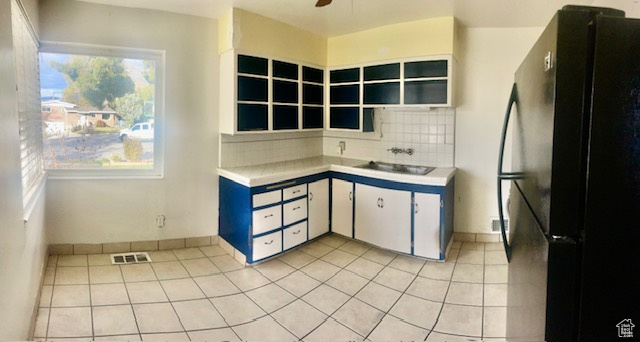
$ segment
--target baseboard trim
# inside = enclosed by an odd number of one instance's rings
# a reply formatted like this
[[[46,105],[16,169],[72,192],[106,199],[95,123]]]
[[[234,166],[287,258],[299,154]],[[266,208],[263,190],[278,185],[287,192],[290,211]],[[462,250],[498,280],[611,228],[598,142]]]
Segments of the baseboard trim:
[[[470,233],[454,232],[454,241],[467,242],[501,242],[503,237],[499,234],[491,233]]]
[[[175,249],[182,248],[199,247],[219,244],[219,235],[212,236],[192,237],[186,238],[157,240],[124,242],[93,244],[53,244],[49,245],[49,249],[47,255],[73,255],[121,253],[143,251],[151,251]]]

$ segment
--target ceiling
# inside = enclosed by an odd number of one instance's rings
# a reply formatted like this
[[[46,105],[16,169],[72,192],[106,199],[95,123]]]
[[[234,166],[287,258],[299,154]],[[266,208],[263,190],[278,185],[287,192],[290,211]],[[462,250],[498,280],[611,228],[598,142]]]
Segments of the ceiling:
[[[83,1],[129,7],[152,9],[214,18],[218,18],[230,8],[235,7],[268,17],[328,37],[345,34],[397,23],[443,16],[455,16],[462,25],[469,27],[541,27],[546,25],[556,10],[567,4],[582,5],[594,5],[607,0],[333,0],[332,4],[322,8],[314,7],[316,0],[80,0]],[[609,0],[609,2],[621,1],[621,3],[638,5],[638,0]]]

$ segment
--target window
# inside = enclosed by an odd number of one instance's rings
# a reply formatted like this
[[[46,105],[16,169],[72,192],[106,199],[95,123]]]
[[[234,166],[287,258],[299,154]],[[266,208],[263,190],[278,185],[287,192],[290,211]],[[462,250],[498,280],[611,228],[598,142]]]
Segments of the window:
[[[45,112],[51,112],[51,107],[42,107],[42,111]]]
[[[12,0],[11,5],[12,30],[16,76],[17,96],[17,106],[18,110],[22,182],[23,202],[25,209],[30,210],[37,191],[43,184],[44,176],[42,154],[42,114],[39,94],[38,51],[38,44],[22,10],[16,2]]]
[[[40,72],[42,105],[53,108],[51,114],[41,116],[46,127],[58,127],[58,130],[45,130],[43,137],[44,165],[51,177],[162,177],[162,135],[149,124],[153,123],[162,128],[163,65],[165,53],[154,51],[57,44],[44,44],[40,51]]]

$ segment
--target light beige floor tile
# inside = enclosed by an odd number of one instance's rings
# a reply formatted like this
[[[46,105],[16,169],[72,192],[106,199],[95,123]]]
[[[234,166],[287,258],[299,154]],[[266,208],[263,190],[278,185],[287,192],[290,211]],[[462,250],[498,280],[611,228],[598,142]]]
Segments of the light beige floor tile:
[[[303,272],[313,278],[321,282],[326,281],[340,271],[340,268],[336,266],[322,260],[317,260],[299,270]]]
[[[273,283],[244,293],[249,297],[265,311],[271,313],[294,301],[297,298],[277,285]]]
[[[457,258],[457,264],[467,264],[484,265],[484,250],[477,250],[461,249],[459,254]]]
[[[303,267],[316,260],[316,258],[308,254],[301,252],[298,250],[295,250],[288,252],[278,258],[282,261],[293,267],[298,269]]]
[[[170,303],[155,303],[151,304],[135,304],[133,307],[140,332],[143,333],[155,333],[178,332],[184,331],[182,326]]]
[[[238,294],[222,297],[212,298],[211,300],[216,308],[224,318],[228,325],[236,325],[249,322],[258,318],[266,315],[266,312],[259,307],[244,294]]]
[[[484,284],[484,307],[497,306],[507,306],[507,284]],[[502,337],[501,335],[497,337]]]
[[[34,330],[34,338],[46,338],[47,331],[47,327],[49,322],[49,316],[50,308],[40,308],[37,313],[35,325]]]
[[[381,320],[385,313],[368,305],[357,299],[352,298],[335,313],[331,316],[337,321],[353,330],[363,336],[367,336]]]
[[[485,264],[488,265],[507,265],[508,263],[504,250],[500,250],[496,251],[489,251],[485,252]]]
[[[227,295],[234,294],[241,292],[231,281],[222,274],[218,274],[214,275],[194,278],[194,280],[205,294],[208,297],[214,297],[223,296]]]
[[[43,285],[41,289],[39,307],[50,307],[52,298],[53,286],[47,285]]]
[[[508,283],[508,265],[485,265],[485,274],[484,283]]]
[[[458,257],[461,251],[460,249],[451,249],[446,257],[445,263],[453,263],[457,262]]]
[[[430,301],[404,294],[388,313],[406,322],[428,330],[431,330],[436,322],[442,306],[442,303],[438,303]]]
[[[374,341],[424,341],[429,331],[406,323],[390,315],[386,315],[381,322],[368,337],[369,340]]]
[[[335,249],[322,257],[321,259],[332,264],[342,268],[346,266],[353,261],[358,258],[356,255],[342,251],[338,249]]]
[[[297,300],[292,303],[278,310],[271,315],[274,319],[289,331],[299,338],[302,338],[323,323],[328,316],[301,300]]]
[[[156,275],[159,280],[175,279],[186,278],[190,276],[187,271],[182,265],[179,261],[167,261],[169,262],[152,263],[152,267]]]
[[[227,325],[222,317],[207,298],[202,300],[186,301],[173,303],[174,308],[183,325],[186,330],[192,330],[209,329],[226,327]]]
[[[178,332],[174,333],[170,333],[148,334],[142,334],[142,341],[170,341],[174,342],[181,341],[188,341],[190,340],[186,332]]]
[[[422,268],[426,261],[420,258],[402,255],[399,255],[388,265],[394,268],[408,272],[414,274],[418,274]]]
[[[388,265],[398,254],[388,251],[377,248],[373,248],[368,251],[361,256],[364,258],[370,260],[383,265]]]
[[[273,259],[268,261],[261,263],[253,267],[253,268],[272,281],[276,281],[282,278],[295,271],[296,269],[278,259]]]
[[[91,286],[91,303],[93,306],[100,305],[108,305],[129,304],[129,299],[124,283],[120,284],[99,284]]]
[[[63,285],[61,286],[54,286],[53,291],[51,307],[67,307],[86,306],[90,306],[90,293],[88,285]]]
[[[453,244],[452,245],[451,249],[460,249],[462,244],[462,242],[460,241],[455,241],[451,243]]]
[[[501,242],[493,242],[489,243],[486,243],[485,246],[485,251],[500,251],[504,252],[504,244]]]
[[[149,255],[153,263],[158,262],[174,261],[178,260],[172,250],[164,250],[160,251],[152,251],[148,252]]]
[[[131,335],[126,335],[106,336],[96,336],[93,341],[142,341],[141,336],[138,334],[133,334]]]
[[[432,331],[426,340],[428,342],[459,342],[482,341],[476,337],[461,336],[446,334],[439,333],[434,331]]]
[[[425,299],[437,302],[443,302],[449,286],[450,282],[448,281],[429,279],[430,278],[417,277],[413,283],[409,287],[406,292],[408,294]]]
[[[483,284],[453,282],[452,282],[451,283],[447,295],[445,299],[445,303],[455,304],[468,305],[482,306],[483,298]]]
[[[220,328],[218,329],[205,330],[195,331],[188,331],[187,333],[192,341],[213,341],[211,342],[219,341],[240,342],[239,337],[235,334],[231,328]]]
[[[228,272],[241,269],[245,267],[232,257],[228,255],[223,255],[221,256],[217,256],[209,258],[215,265],[217,267],[223,272]]]
[[[57,265],[58,255],[49,255],[47,258],[47,266],[51,266],[55,267]]]
[[[252,268],[246,268],[239,270],[226,273],[225,272],[225,276],[234,283],[237,287],[243,291],[248,291],[270,283],[269,279],[263,276],[257,271]]]
[[[58,267],[63,266],[88,266],[87,255],[61,255],[58,257],[58,261],[57,265]]]
[[[88,279],[88,267],[56,267],[55,284],[58,285],[72,285],[70,284],[78,285],[89,284]]]
[[[342,270],[333,277],[326,282],[326,284],[334,288],[353,296],[369,282],[369,280],[358,275],[350,271]]]
[[[323,243],[332,247],[337,248],[339,247],[348,241],[347,239],[335,234],[328,234],[317,240],[322,243]]]
[[[209,246],[205,246],[199,247],[200,250],[205,256],[210,257],[226,255],[228,254],[223,248],[218,245],[213,245]]]
[[[93,322],[94,332],[96,336],[114,335],[123,334],[133,334],[138,333],[138,331],[135,319],[133,315],[132,307],[129,305],[119,305],[117,306],[109,306],[93,307]]]
[[[191,277],[195,277],[216,274],[222,272],[207,258],[198,258],[200,259],[195,259],[181,260],[182,264],[186,269]]]
[[[442,333],[476,337],[480,337],[482,330],[482,307],[469,306],[449,304],[444,304],[442,311],[435,326],[434,331]]]
[[[125,282],[131,282],[146,281],[157,280],[154,272],[150,264],[145,263],[145,264],[124,265],[120,266],[122,271]]]
[[[483,283],[483,274],[484,268],[482,265],[460,264],[456,264],[451,280],[453,281],[464,282]]]
[[[161,284],[170,301],[175,301],[206,298],[204,294],[197,285],[192,278],[187,278],[185,279],[180,279],[164,280],[160,281]]]
[[[384,267],[383,265],[373,262],[363,258],[360,258],[348,265],[345,269],[357,274],[367,279],[372,279],[377,276],[377,275]]]
[[[355,297],[366,303],[367,303],[384,312],[388,311],[394,304],[402,294],[401,292],[391,289],[373,282],[369,282],[361,291],[357,293]]]
[[[167,302],[168,299],[159,281],[149,281],[147,282],[141,282],[127,283],[126,287],[132,304],[137,304],[150,303]]]
[[[337,248],[341,250],[348,252],[355,255],[360,256],[369,251],[372,247],[363,243],[352,240],[351,240]]]
[[[485,249],[485,243],[479,242],[462,242],[461,249],[464,250],[469,250],[484,251]]]
[[[506,337],[506,307],[485,307],[483,313],[484,317],[483,322],[483,337]]]
[[[302,299],[319,310],[328,315],[333,314],[336,310],[350,299],[351,297],[333,288],[323,284],[318,287],[304,296]]]
[[[179,260],[195,259],[200,258],[205,258],[205,255],[198,248],[194,247],[193,248],[175,249],[174,248],[173,252]]]
[[[298,340],[297,338],[277,323],[273,318],[267,316],[246,324],[239,325],[232,328],[240,338],[243,341],[260,341],[271,342],[294,341]]]
[[[47,334],[48,338],[83,337],[92,337],[91,314],[91,307],[76,307],[74,308],[52,308],[50,311],[50,315]]]
[[[296,271],[288,276],[276,282],[280,286],[297,297],[301,297],[316,287],[321,284],[321,283],[300,271]]]
[[[43,284],[48,285],[53,285],[54,283],[56,271],[56,267],[46,267],[43,282]]]
[[[322,243],[318,242],[314,242],[301,246],[299,250],[312,256],[319,258],[323,256],[333,250],[334,248]]]
[[[109,254],[94,254],[92,255],[88,255],[88,262],[89,266],[103,266],[112,265],[112,262]]]
[[[393,268],[389,267],[385,267],[382,271],[380,271],[373,281],[391,288],[402,292],[406,290],[406,289],[416,277],[416,275]]]
[[[110,266],[89,266],[89,276],[91,284],[114,283],[118,283],[123,282],[123,280],[121,272],[120,267],[116,265]]]
[[[365,339],[352,330],[337,322],[332,318],[328,318],[326,321],[310,334],[305,337],[303,341],[310,342],[344,341],[350,341],[357,342],[362,341]]]

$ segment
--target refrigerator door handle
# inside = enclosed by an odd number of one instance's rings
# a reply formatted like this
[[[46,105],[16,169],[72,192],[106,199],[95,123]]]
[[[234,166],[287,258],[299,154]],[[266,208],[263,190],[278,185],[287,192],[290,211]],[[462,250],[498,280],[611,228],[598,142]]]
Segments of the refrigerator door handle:
[[[505,224],[503,208],[502,183],[503,180],[515,180],[523,178],[524,173],[518,172],[503,172],[503,163],[506,135],[510,117],[514,104],[517,104],[518,100],[517,86],[514,82],[509,99],[509,101],[503,123],[500,146],[498,163],[497,184],[497,188],[499,216],[500,225],[502,238],[507,258],[509,262],[511,258],[511,246],[509,245],[507,240]]]

